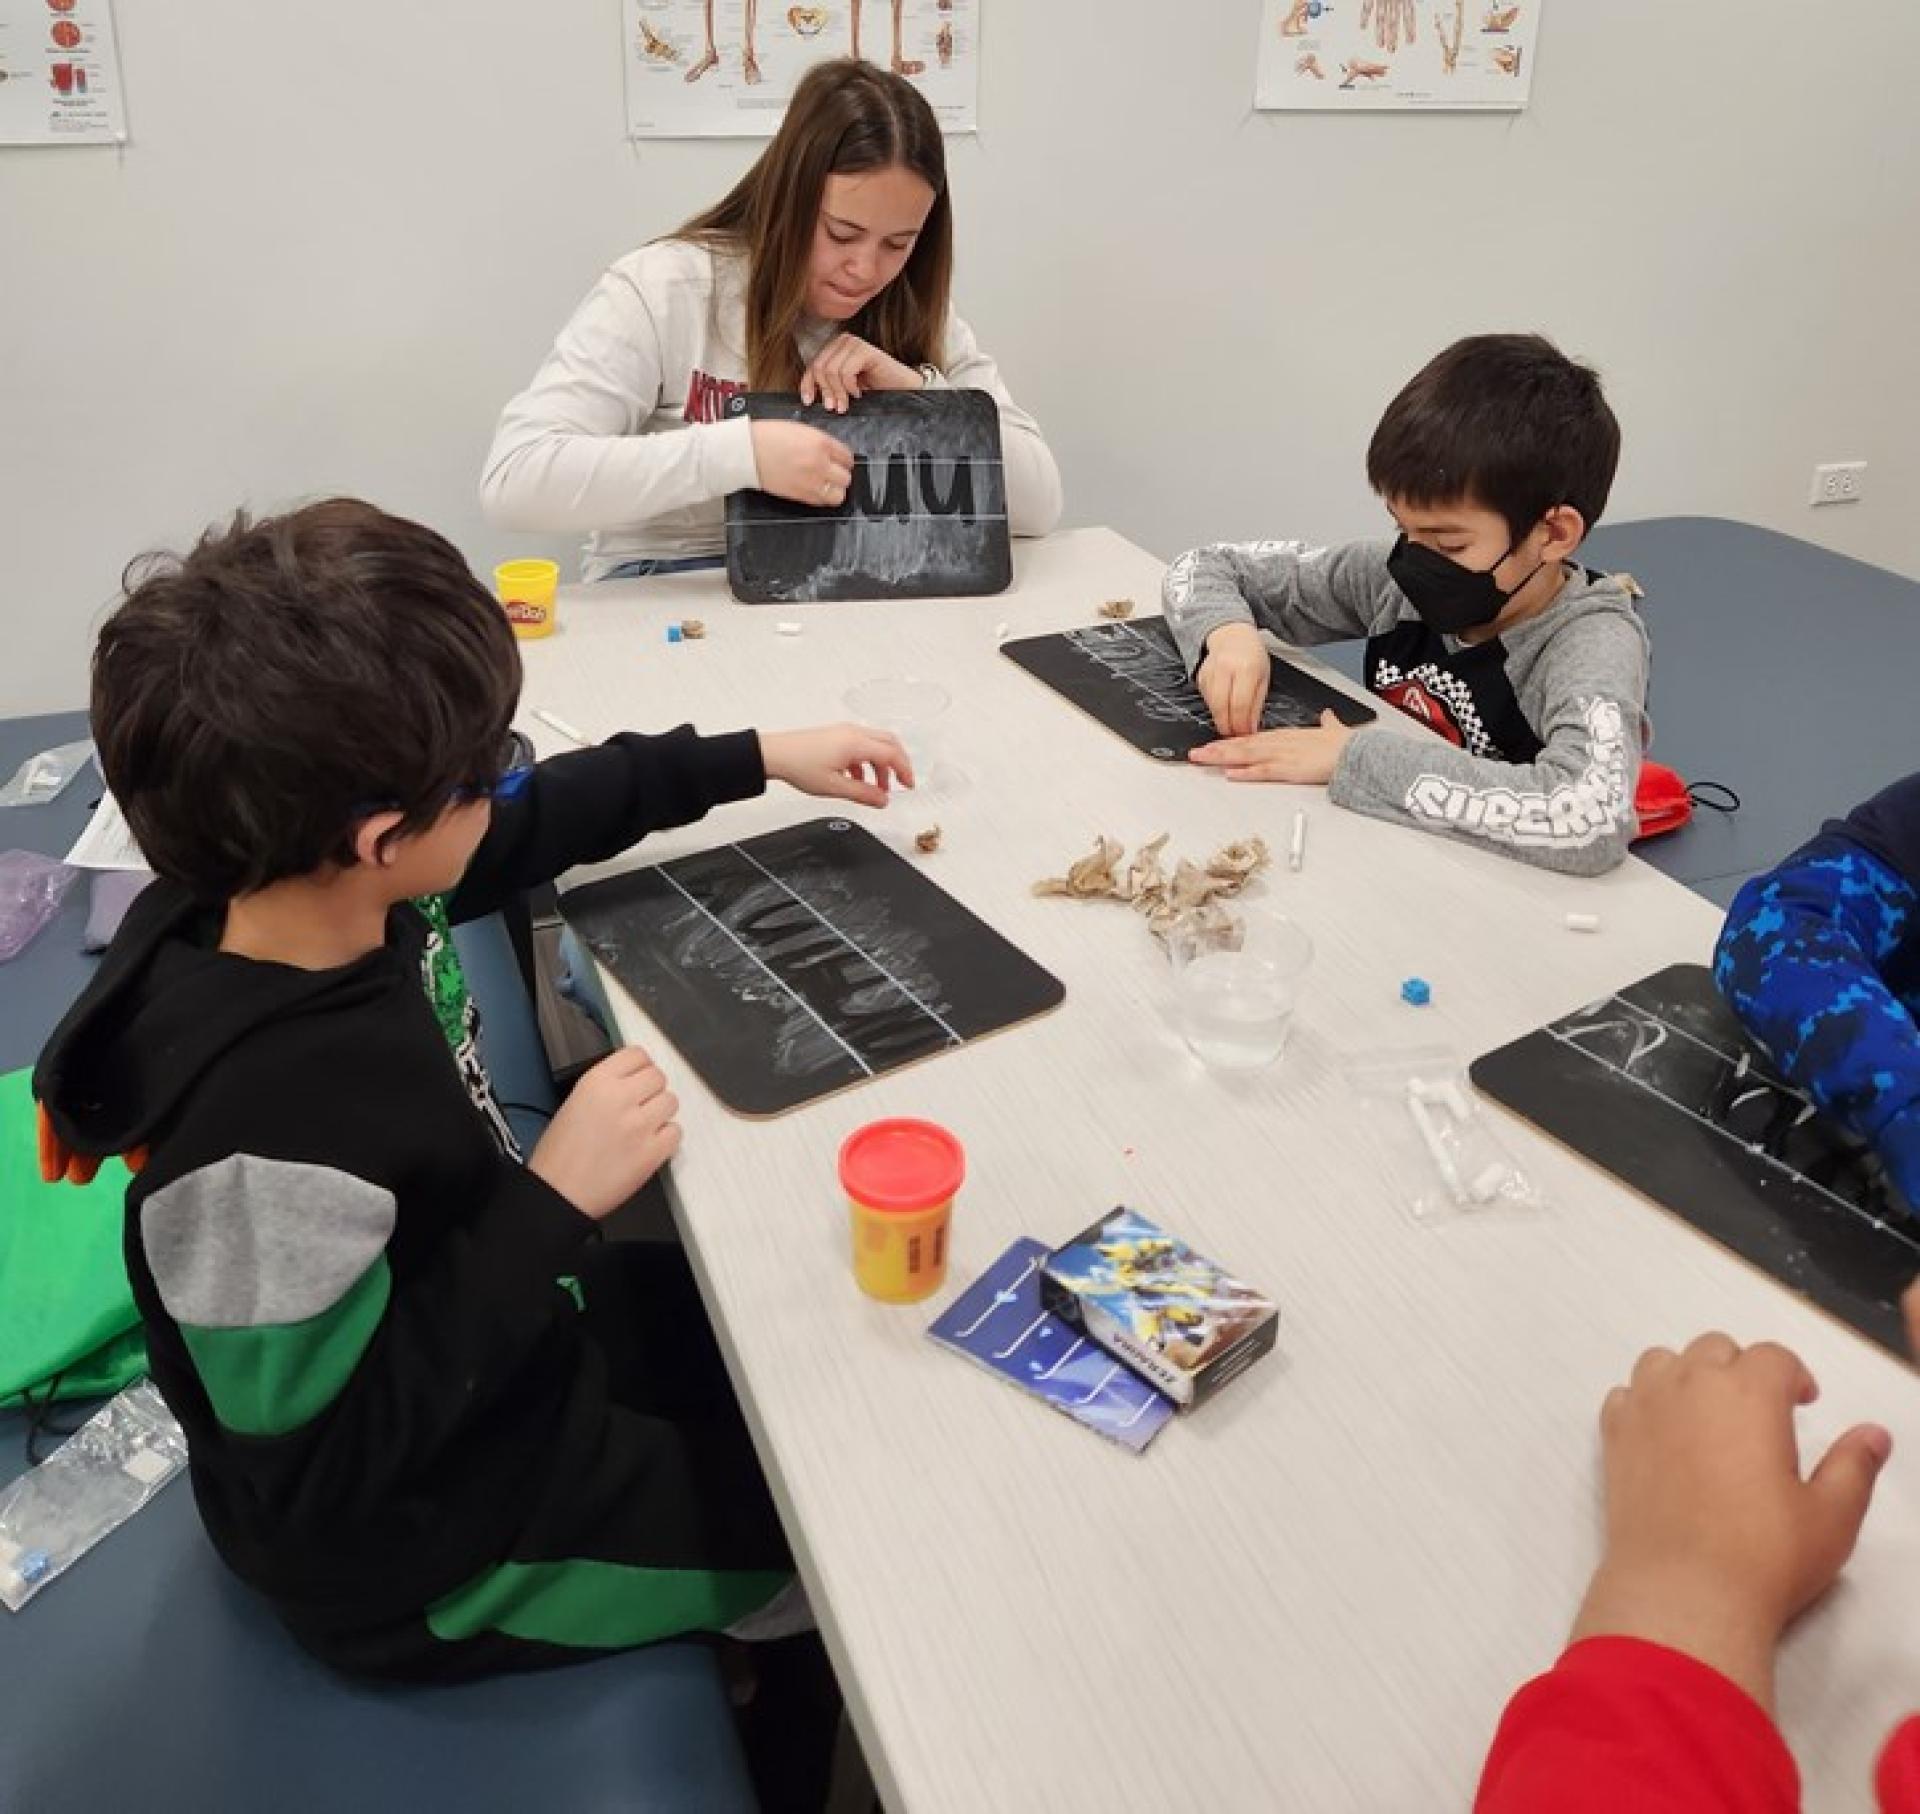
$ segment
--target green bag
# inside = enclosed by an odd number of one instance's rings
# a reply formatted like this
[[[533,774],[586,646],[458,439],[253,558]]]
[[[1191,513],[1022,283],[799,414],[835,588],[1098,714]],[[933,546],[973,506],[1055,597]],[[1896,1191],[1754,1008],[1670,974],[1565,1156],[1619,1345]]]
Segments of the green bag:
[[[39,1177],[37,1122],[29,1070],[0,1074],[0,1403],[18,1400],[25,1391],[39,1395],[57,1377],[53,1397],[64,1399],[110,1394],[146,1372],[145,1347],[122,1253],[124,1198],[130,1174],[121,1160],[108,1161],[90,1185],[44,1184]]]

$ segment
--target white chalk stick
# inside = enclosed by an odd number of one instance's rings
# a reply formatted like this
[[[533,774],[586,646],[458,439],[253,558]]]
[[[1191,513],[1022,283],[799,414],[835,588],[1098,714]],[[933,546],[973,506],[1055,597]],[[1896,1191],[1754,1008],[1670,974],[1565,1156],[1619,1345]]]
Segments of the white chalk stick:
[[[1421,1137],[1435,1163],[1446,1189],[1455,1203],[1464,1204],[1469,1200],[1467,1189],[1450,1152],[1425,1100],[1409,1094],[1409,1109]]]
[[[797,637],[803,633],[803,625],[797,622],[787,621],[781,621],[776,624],[776,633],[782,636]]]
[[[1505,1168],[1497,1163],[1491,1163],[1472,1182],[1469,1193],[1473,1202],[1483,1204],[1489,1202],[1499,1195],[1506,1178]]]
[[[563,718],[543,708],[534,708],[533,715],[542,722],[569,739],[581,747],[590,747],[590,740],[580,731]]]
[[[1295,872],[1301,871],[1303,865],[1307,831],[1307,815],[1300,809],[1294,817],[1289,855],[1289,870]]]
[[[1586,933],[1596,933],[1600,931],[1602,922],[1599,915],[1587,913],[1570,913],[1565,916],[1565,924],[1569,930]]]
[[[1472,1105],[1458,1081],[1447,1077],[1434,1082],[1414,1076],[1408,1080],[1408,1092],[1410,1099],[1426,1105],[1445,1108],[1455,1119],[1464,1122],[1472,1117]]]

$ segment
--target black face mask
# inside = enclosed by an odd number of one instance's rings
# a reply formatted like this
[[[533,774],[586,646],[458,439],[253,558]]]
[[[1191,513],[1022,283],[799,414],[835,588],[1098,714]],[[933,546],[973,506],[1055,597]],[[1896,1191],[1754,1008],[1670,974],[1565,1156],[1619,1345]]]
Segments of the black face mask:
[[[1542,562],[1512,591],[1503,591],[1492,576],[1520,544],[1517,539],[1489,570],[1469,569],[1433,549],[1411,543],[1403,532],[1387,559],[1388,573],[1425,623],[1442,634],[1459,635],[1491,624],[1546,564]]]

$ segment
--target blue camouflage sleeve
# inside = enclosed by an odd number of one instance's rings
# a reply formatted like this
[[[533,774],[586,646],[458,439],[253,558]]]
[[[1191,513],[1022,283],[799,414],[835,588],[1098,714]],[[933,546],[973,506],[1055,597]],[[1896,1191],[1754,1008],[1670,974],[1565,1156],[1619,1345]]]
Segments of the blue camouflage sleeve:
[[[1913,925],[1919,899],[1911,882],[1877,856],[1840,836],[1818,838],[1771,873],[1749,882],[1737,895],[1716,947],[1714,971],[1717,984],[1739,1018],[1785,1073],[1831,1115],[1877,1146],[1908,1202],[1920,1205],[1920,1030],[1911,1011],[1884,981],[1881,970]]]

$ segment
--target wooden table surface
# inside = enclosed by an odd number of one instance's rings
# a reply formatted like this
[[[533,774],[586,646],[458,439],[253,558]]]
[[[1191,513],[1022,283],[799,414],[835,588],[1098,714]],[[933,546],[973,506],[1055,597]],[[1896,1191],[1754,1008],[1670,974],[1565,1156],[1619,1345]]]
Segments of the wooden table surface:
[[[1347,1064],[1423,1045],[1474,1055],[1667,963],[1708,958],[1716,910],[1637,861],[1599,882],[1568,879],[1330,808],[1319,790],[1243,785],[1145,759],[1012,666],[995,638],[1080,625],[1115,595],[1156,611],[1160,564],[1107,530],[1022,546],[1012,593],[973,601],[756,608],[734,605],[716,574],[567,590],[558,636],[527,646],[527,707],[546,706],[595,738],[623,728],[797,726],[845,717],[841,694],[866,677],[921,674],[951,690],[948,760],[962,775],[940,798],[859,816],[902,849],[934,819],[945,833],[928,873],[1065,982],[1068,1001],[1051,1016],[770,1122],[731,1117],[609,981],[629,1037],[656,1047],[686,1105],[676,1207],[883,1796],[895,1810],[1462,1808],[1507,1695],[1555,1656],[1598,1548],[1597,1407],[1643,1346],[1718,1328],[1796,1345],[1827,1389],[1802,1426],[1810,1442],[1865,1417],[1920,1435],[1909,1372],[1589,1165],[1490,1108],[1500,1135],[1548,1199],[1542,1210],[1416,1224],[1394,1190],[1373,1110],[1346,1085]],[[1117,1202],[1137,1207],[1280,1299],[1278,1352],[1134,1459],[927,1341],[932,1315],[1016,1236],[1059,1241]],[[1169,1027],[1170,972],[1141,920],[1118,905],[1033,898],[1029,885],[1083,855],[1098,832],[1196,857],[1257,832],[1279,859],[1255,893],[1309,929],[1317,955],[1288,1056],[1272,1071],[1229,1080],[1200,1068]],[[1920,1690],[1911,1632],[1920,1614],[1920,1469],[1896,1456],[1846,1584],[1789,1641],[1780,1702],[1814,1809],[1864,1806],[1873,1751]],[[968,1147],[948,1291],[925,1306],[889,1309],[854,1288],[834,1155],[854,1126],[893,1113],[943,1121]],[[779,787],[636,852],[653,861],[832,810]],[[1303,873],[1283,860],[1294,811],[1312,818]],[[1398,985],[1414,973],[1432,981],[1432,1007],[1403,1006]],[[669,646],[666,623],[701,616],[706,640]],[[545,754],[565,745],[528,710],[520,720]],[[1598,937],[1568,932],[1567,911],[1602,914]]]

